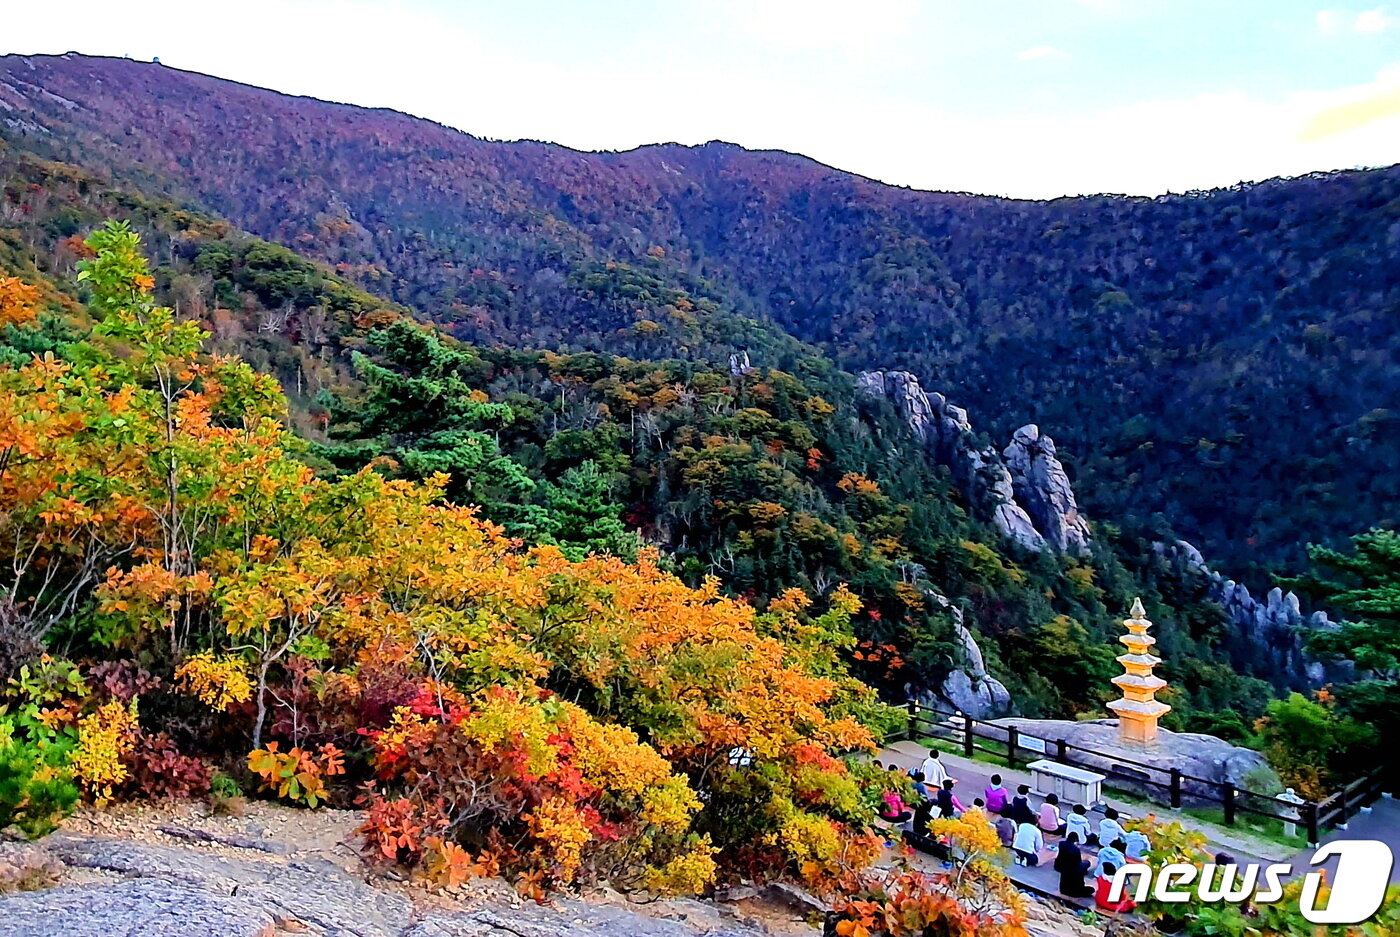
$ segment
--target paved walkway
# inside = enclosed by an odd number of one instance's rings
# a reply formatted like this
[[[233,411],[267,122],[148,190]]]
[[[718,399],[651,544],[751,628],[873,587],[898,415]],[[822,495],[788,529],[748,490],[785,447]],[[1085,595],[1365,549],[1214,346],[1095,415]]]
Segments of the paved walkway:
[[[1002,776],[1004,786],[1013,792],[1019,784],[1033,785],[1029,772],[1007,769],[944,752],[939,755],[950,776],[958,781],[956,792],[962,803],[969,806],[989,783],[991,774],[997,773]],[[1218,829],[1206,826],[1189,817],[1174,815],[1185,827],[1207,833],[1215,849],[1230,852],[1240,863],[1284,861],[1290,858],[1288,847],[1243,836],[1226,836]],[[1011,864],[1006,868],[1010,878],[1023,889],[1085,908],[1093,907],[1092,899],[1069,899],[1058,893],[1059,876],[1052,868],[1055,852],[1047,850],[1040,853],[1040,865],[1032,867]],[[886,765],[895,764],[906,771],[918,767],[927,756],[929,748],[917,742],[904,740],[892,743],[880,752],[878,759]],[[1143,815],[1144,807],[1106,798],[1105,804],[1113,807],[1126,817]],[[1032,805],[1038,809],[1042,799],[1032,794]],[[1084,850],[1086,858],[1091,858],[1096,852],[1091,847]],[[1068,809],[1069,804],[1062,804],[1062,809]]]
[[[1379,840],[1388,844],[1396,860],[1391,869],[1390,880],[1392,884],[1400,884],[1400,800],[1389,797],[1384,797],[1374,803],[1369,810],[1365,810],[1352,817],[1345,830],[1335,830],[1323,837],[1323,844],[1335,841],[1356,839]],[[1295,875],[1300,875],[1315,869],[1309,864],[1315,848],[1309,847],[1291,858]],[[1338,859],[1332,858],[1320,866],[1328,871],[1329,877],[1335,874]]]

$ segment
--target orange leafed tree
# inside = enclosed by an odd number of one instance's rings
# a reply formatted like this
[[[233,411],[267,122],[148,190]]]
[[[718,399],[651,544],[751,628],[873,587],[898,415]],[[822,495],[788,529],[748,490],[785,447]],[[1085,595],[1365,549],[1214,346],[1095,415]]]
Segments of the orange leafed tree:
[[[573,562],[554,546],[522,547],[471,509],[444,500],[445,476],[422,483],[386,479],[372,467],[340,478],[318,477],[294,456],[300,444],[284,425],[285,401],[274,382],[239,361],[206,356],[200,327],[155,304],[137,237],[122,225],[110,225],[88,240],[93,256],[79,265],[99,321],[83,353],[69,361],[41,357],[0,374],[0,542],[16,577],[3,588],[7,619],[37,639],[56,622],[82,620],[96,642],[166,660],[180,691],[246,725],[250,762],[273,794],[308,804],[341,797],[342,765],[371,765],[376,776],[363,836],[380,856],[423,863],[450,882],[476,869],[505,868],[534,883],[596,877],[668,892],[701,890],[732,853],[760,851],[780,869],[829,875],[846,863],[870,813],[868,799],[840,755],[874,746],[863,721],[878,705],[840,662],[858,600],[839,588],[820,610],[794,589],[761,613],[709,583],[694,589],[664,570],[654,550],[632,563],[598,554]],[[321,722],[279,719],[297,692]]]

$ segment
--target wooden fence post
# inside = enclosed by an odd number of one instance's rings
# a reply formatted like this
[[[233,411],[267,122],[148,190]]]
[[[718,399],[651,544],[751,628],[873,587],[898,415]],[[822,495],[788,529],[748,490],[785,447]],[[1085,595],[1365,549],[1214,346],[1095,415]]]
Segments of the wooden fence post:
[[[1007,730],[1007,757],[1008,767],[1013,769],[1016,768],[1017,758],[1017,753],[1019,730],[1014,726],[1009,726]]]
[[[1306,829],[1306,836],[1309,846],[1316,846],[1319,841],[1319,813],[1318,804],[1312,800],[1300,805]]]
[[[1057,751],[1056,756],[1056,761],[1062,764],[1068,764],[1067,751],[1067,742],[1062,738],[1056,740]]]
[[[919,736],[918,725],[918,703],[912,698],[907,701],[908,725],[907,735],[909,740],[916,742]]]
[[[975,747],[975,720],[969,714],[965,713],[963,715],[964,724],[963,729],[964,734],[963,743],[964,756],[968,758],[973,758]]]
[[[1236,813],[1236,800],[1235,802],[1236,789],[1234,784],[1230,782],[1225,782],[1222,787],[1224,814],[1224,821],[1226,825],[1231,826],[1235,825]]]
[[[1181,805],[1181,785],[1182,777],[1179,769],[1174,767],[1170,769],[1170,804],[1173,809],[1180,809]]]

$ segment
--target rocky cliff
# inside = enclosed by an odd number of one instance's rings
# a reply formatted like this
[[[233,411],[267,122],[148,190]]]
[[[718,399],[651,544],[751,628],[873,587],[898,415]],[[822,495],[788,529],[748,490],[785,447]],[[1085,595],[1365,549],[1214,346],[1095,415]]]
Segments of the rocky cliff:
[[[1004,537],[1026,549],[1085,556],[1093,543],[1089,525],[1080,514],[1073,488],[1051,438],[1033,423],[1019,428],[1000,454],[992,447],[978,446],[966,411],[949,403],[941,393],[924,391],[917,376],[905,371],[869,371],[858,374],[857,387],[864,394],[889,400],[933,459],[946,466],[965,493],[971,510],[994,523]],[[1343,666],[1327,665],[1307,654],[1304,647],[1307,632],[1336,627],[1323,612],[1304,613],[1297,596],[1274,587],[1262,600],[1253,597],[1247,587],[1212,569],[1192,544],[1178,541],[1157,546],[1157,550],[1184,570],[1206,578],[1206,597],[1220,605],[1232,629],[1232,644],[1241,660],[1255,665],[1262,658],[1277,684],[1302,688],[1351,676]],[[975,639],[963,624],[959,611],[955,635],[963,658],[943,686],[929,694],[934,705],[952,706],[982,718],[1005,712],[1010,706],[1003,687],[987,675]]]
[[[1005,715],[1011,711],[1011,695],[1003,683],[988,672],[980,646],[965,623],[963,610],[944,596],[928,588],[922,592],[933,604],[947,611],[952,621],[954,642],[957,646],[955,666],[936,689],[911,685],[906,687],[907,694],[935,708],[966,713],[980,720]]]
[[[1254,597],[1246,585],[1228,578],[1208,565],[1197,548],[1183,539],[1170,544],[1156,543],[1157,551],[1186,571],[1205,577],[1207,597],[1221,606],[1232,629],[1233,644],[1265,659],[1276,683],[1297,687],[1319,686],[1331,680],[1348,679],[1353,675],[1349,665],[1326,663],[1309,655],[1304,647],[1308,633],[1338,628],[1323,611],[1305,613],[1296,594],[1276,587],[1270,589],[1262,601]]]
[[[942,394],[925,392],[916,376],[906,371],[868,371],[859,373],[856,384],[861,393],[890,400],[935,461],[948,467],[959,485],[963,487],[973,510],[990,519],[1005,537],[1028,550],[1039,552],[1047,549],[1076,556],[1088,554],[1091,540],[1088,524],[1081,515],[1067,474],[1057,456],[1053,440],[1033,424],[1021,427],[1000,455],[992,447],[977,447],[966,410],[950,404]]]
[[[1052,551],[1080,557],[1090,552],[1089,526],[1079,514],[1074,492],[1051,439],[1033,424],[1020,428],[1000,455],[993,446],[978,446],[966,411],[950,403],[941,393],[924,391],[917,376],[908,371],[865,371],[857,375],[857,389],[867,396],[889,400],[934,461],[947,467],[965,493],[971,510],[992,522],[1005,538],[1032,552]],[[963,620],[963,610],[933,590],[925,590],[926,597],[951,615],[957,652],[951,672],[935,688],[911,684],[907,690],[937,708],[958,710],[983,720],[1002,715],[1011,710],[1011,697],[1005,686],[987,672],[980,646]]]

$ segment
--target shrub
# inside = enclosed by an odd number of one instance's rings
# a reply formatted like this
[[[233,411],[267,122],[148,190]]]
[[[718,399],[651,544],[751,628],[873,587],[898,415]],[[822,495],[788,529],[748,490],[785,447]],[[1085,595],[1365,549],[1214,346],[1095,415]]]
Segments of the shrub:
[[[68,767],[67,753],[63,745],[26,741],[16,736],[14,722],[0,717],[0,830],[13,825],[26,837],[33,839],[44,835],[56,828],[57,822],[71,810],[80,795]]]
[[[132,747],[122,758],[128,772],[123,791],[126,796],[189,798],[203,795],[210,790],[211,774],[209,766],[199,759],[181,753],[169,736],[163,733],[152,734],[141,732]]]

